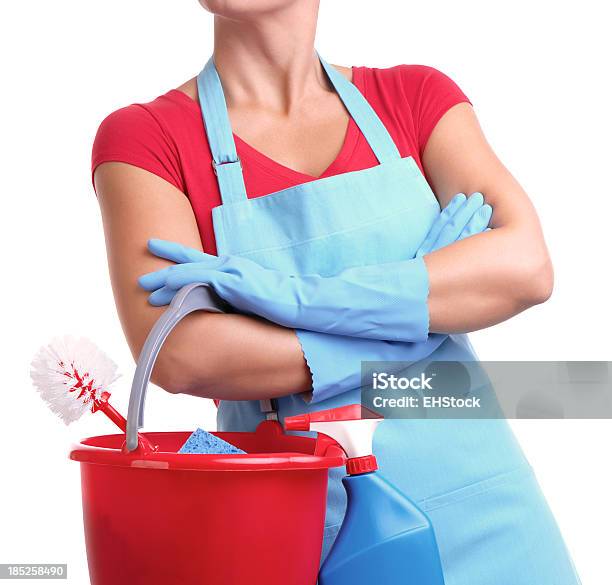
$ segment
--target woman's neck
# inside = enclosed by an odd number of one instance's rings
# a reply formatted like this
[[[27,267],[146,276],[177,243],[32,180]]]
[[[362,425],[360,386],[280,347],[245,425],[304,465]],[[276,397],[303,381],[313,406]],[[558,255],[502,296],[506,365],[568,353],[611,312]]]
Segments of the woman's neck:
[[[287,114],[303,100],[315,93],[328,88],[327,81],[320,66],[314,47],[319,2],[303,0],[291,4],[273,13],[267,13],[259,18],[251,20],[237,20],[215,16],[214,53],[215,63],[222,79],[228,106],[246,107],[251,106],[263,107]]]

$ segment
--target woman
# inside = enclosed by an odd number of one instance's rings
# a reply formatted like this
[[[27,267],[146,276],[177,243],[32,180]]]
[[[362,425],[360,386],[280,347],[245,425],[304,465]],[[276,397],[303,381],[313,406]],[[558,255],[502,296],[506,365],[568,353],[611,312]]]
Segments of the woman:
[[[229,315],[193,314],[172,335],[159,356],[153,379],[168,391],[219,399],[219,430],[252,430],[263,417],[258,400],[276,398],[279,417],[358,402],[360,360],[474,359],[465,333],[493,325],[549,298],[552,287],[552,268],[536,214],[526,194],[487,144],[468,99],[453,82],[437,70],[417,65],[385,69],[329,67],[313,50],[319,2],[312,0],[199,1],[215,15],[214,58],[200,75],[149,103],[130,106],[109,116],[100,127],[93,151],[94,181],[103,216],[112,282],[119,314],[131,349],[136,356],[160,310],[183,283],[207,281],[242,312]],[[376,436],[375,450],[385,476],[419,503],[433,521],[448,585],[572,585],[579,581],[531,471],[504,420],[459,421],[385,421]],[[344,511],[343,491],[335,474],[330,481],[324,555],[332,544]],[[348,316],[343,322],[331,322],[311,295],[337,294],[336,307]],[[475,227],[474,218],[489,216],[480,196],[452,198],[458,192],[481,192],[495,211],[489,231]],[[452,240],[432,245],[432,233],[454,233]],[[323,276],[313,290],[304,274]],[[361,306],[376,294],[384,301]],[[299,296],[305,307],[289,306]],[[142,287],[152,292],[149,305]],[[167,271],[168,261],[182,265]]]

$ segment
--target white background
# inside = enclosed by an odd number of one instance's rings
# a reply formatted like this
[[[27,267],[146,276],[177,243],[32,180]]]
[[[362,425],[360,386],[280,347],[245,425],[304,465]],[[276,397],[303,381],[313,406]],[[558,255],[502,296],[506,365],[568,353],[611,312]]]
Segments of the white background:
[[[38,346],[59,333],[83,334],[93,339],[119,363],[124,375],[113,395],[115,405],[125,413],[132,362],[116,317],[106,269],[101,223],[89,176],[90,147],[98,124],[110,111],[132,102],[149,100],[195,75],[211,51],[211,19],[195,1],[117,0],[94,2],[28,0],[1,4],[0,28],[3,80],[0,113],[3,277],[1,290],[4,315],[2,340],[0,546],[0,562],[68,562],[71,585],[88,583],[82,531],[78,464],[67,461],[68,445],[81,437],[114,431],[103,415],[89,415],[68,429],[45,408],[28,381],[29,362]],[[436,0],[423,2],[323,0],[318,47],[331,63],[379,66],[418,62],[438,67],[456,80],[472,100],[491,143],[531,195],[541,215],[556,268],[556,290],[551,302],[472,338],[482,359],[610,360],[610,215],[612,211],[609,169],[611,125],[610,43],[602,1],[588,0],[579,3],[524,0],[509,2]],[[608,421],[513,422],[555,513],[585,585],[612,584],[610,559],[612,424]],[[150,392],[147,407],[147,429],[214,427],[214,412],[211,404],[193,398],[170,396],[156,389]]]

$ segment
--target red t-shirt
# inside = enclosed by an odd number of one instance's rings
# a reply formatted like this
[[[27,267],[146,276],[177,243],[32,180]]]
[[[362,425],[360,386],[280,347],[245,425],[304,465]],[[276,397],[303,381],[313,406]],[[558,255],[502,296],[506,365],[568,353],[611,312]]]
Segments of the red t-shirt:
[[[222,203],[212,165],[212,157],[208,144],[198,103],[179,90],[172,90],[148,103],[131,105],[111,113],[100,125],[93,145],[92,173],[99,164],[112,161],[128,163],[146,170],[164,179],[182,191],[189,199],[195,214],[204,250],[209,253],[216,253],[211,210]],[[422,169],[421,157],[430,134],[441,117],[452,106],[469,100],[457,85],[447,76],[431,67],[416,65],[403,65],[385,69],[353,67],[353,82],[372,106],[390,133],[403,157],[412,156]],[[319,178],[372,167],[379,163],[355,123],[351,118],[342,148],[336,159],[320,177],[313,177],[290,169],[270,159],[235,136],[237,151],[242,163],[248,198],[258,197]]]

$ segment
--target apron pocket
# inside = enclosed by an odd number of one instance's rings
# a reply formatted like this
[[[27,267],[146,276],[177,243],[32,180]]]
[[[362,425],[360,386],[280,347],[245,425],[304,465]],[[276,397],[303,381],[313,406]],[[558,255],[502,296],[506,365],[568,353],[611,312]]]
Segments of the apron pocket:
[[[443,565],[446,585],[579,585],[580,581],[553,516],[544,498],[531,468],[525,465],[446,494],[425,499],[418,504],[428,515],[434,527]]]
[[[489,491],[507,483],[516,481],[528,476],[533,476],[533,469],[529,466],[524,466],[512,470],[477,482],[441,495],[427,498],[418,502],[418,506],[426,513],[442,507],[447,506]]]

